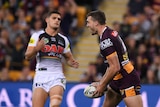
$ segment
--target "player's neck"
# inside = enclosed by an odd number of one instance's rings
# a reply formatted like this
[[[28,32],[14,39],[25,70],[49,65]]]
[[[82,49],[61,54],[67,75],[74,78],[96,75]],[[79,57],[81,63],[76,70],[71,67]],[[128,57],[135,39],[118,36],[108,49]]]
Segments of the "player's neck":
[[[106,27],[105,25],[100,25],[98,28],[98,34],[100,37],[103,33]]]
[[[58,29],[55,29],[47,28],[46,27],[45,32],[51,36],[55,36],[58,32]]]

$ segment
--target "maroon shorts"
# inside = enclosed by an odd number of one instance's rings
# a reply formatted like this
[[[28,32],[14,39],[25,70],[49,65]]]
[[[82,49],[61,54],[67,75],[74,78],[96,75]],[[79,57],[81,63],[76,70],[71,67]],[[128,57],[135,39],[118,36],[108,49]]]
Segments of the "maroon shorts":
[[[112,80],[109,85],[113,90],[122,95],[123,98],[131,96],[139,95],[140,93],[140,87],[141,89],[140,82],[140,78],[136,70],[133,70],[131,73],[127,74],[127,72],[124,76],[122,73],[123,77],[123,78],[116,80]]]

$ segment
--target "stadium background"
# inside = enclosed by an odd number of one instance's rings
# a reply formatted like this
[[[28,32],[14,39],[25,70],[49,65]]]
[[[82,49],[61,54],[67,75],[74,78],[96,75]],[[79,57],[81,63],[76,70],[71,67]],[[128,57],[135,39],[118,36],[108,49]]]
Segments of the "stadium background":
[[[11,102],[13,107],[27,107],[32,105],[28,105],[29,99],[20,99],[25,92],[29,94],[31,90],[31,82],[33,78],[34,74],[35,63],[35,59],[29,62],[24,59],[24,54],[30,35],[34,32],[39,30],[43,28],[43,17],[48,10],[58,9],[63,15],[63,20],[60,31],[68,37],[70,41],[72,50],[75,57],[79,61],[80,65],[79,69],[74,69],[70,68],[64,64],[64,72],[66,76],[67,80],[67,86],[68,88],[65,94],[66,97],[71,88],[76,86],[79,84],[84,84],[89,83],[100,78],[104,74],[103,68],[105,68],[105,65],[102,60],[99,56],[99,47],[98,40],[97,36],[91,36],[88,31],[85,27],[85,16],[89,11],[99,9],[104,11],[106,15],[107,19],[107,25],[116,30],[120,33],[128,48],[128,53],[132,62],[135,66],[138,71],[141,75],[142,88],[142,92],[144,97],[145,107],[160,107],[160,94],[158,90],[160,89],[159,82],[160,84],[160,0],[1,0],[0,3],[0,107],[10,107],[6,105],[7,97]],[[74,99],[75,101],[76,107],[81,107],[84,100],[85,107],[91,106],[92,100],[86,98],[82,96],[83,88],[77,92],[77,97]],[[22,95],[20,92],[21,88],[27,88],[29,91],[26,90]],[[67,107],[68,105],[64,104],[67,100],[65,96],[62,107]],[[19,102],[25,102],[25,105],[20,105]],[[77,98],[80,98],[85,99],[80,102]],[[88,74],[92,74],[92,77],[88,77]],[[75,107],[73,104],[68,107]],[[122,103],[119,107],[124,106]]]

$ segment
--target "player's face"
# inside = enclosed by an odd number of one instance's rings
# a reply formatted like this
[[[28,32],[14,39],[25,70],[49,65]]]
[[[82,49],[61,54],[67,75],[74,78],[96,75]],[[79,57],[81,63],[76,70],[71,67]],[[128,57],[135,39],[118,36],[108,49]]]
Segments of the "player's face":
[[[91,16],[87,17],[86,24],[86,25],[90,30],[92,35],[98,34],[97,33],[96,26],[97,24],[92,18]]]
[[[46,21],[49,26],[50,27],[54,29],[58,29],[60,25],[61,20],[61,16],[58,14],[51,14],[51,16],[47,18],[47,21]]]

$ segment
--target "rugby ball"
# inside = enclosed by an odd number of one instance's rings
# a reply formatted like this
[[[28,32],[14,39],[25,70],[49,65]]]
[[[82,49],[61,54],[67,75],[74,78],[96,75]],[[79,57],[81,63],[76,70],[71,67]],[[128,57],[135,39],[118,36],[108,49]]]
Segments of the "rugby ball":
[[[92,85],[90,85],[88,86],[84,89],[84,94],[86,97],[88,97],[88,98],[97,98],[103,96],[104,94],[100,96],[98,94],[97,95],[96,94],[94,95],[94,92],[96,91],[96,87]],[[94,95],[94,96],[93,95]]]

